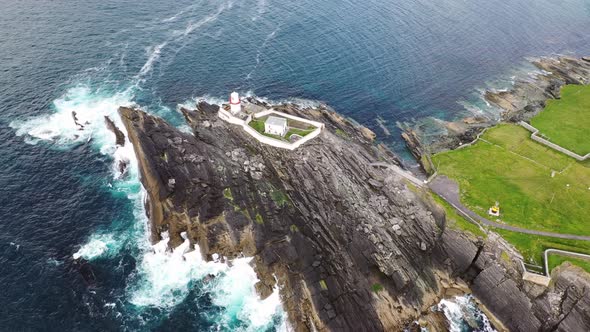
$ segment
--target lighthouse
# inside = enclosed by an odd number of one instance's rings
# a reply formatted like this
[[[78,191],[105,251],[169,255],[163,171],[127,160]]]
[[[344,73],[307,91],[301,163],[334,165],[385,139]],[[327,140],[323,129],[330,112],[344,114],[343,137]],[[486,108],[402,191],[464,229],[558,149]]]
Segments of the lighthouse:
[[[241,104],[239,96],[240,95],[236,92],[232,92],[230,95],[230,101],[229,99],[231,113],[234,115],[240,112],[241,110]]]

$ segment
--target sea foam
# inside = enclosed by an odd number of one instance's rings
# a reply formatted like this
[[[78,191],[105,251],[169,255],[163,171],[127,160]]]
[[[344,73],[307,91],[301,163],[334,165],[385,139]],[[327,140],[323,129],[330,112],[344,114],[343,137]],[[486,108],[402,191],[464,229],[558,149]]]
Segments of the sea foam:
[[[477,307],[471,295],[466,295],[462,296],[457,296],[450,299],[444,299],[433,309],[442,311],[449,322],[451,332],[461,332],[466,330],[475,330],[487,332],[494,332],[496,331],[491,325],[487,317]]]
[[[231,265],[217,261],[208,262],[202,259],[198,246],[191,248],[188,239],[172,251],[168,249],[169,235],[162,234],[163,240],[152,246],[149,242],[148,222],[144,208],[145,191],[139,181],[137,164],[131,143],[127,140],[124,147],[116,146],[114,134],[108,130],[104,122],[104,116],[108,115],[123,132],[127,134],[117,112],[119,105],[132,105],[131,96],[123,94],[105,95],[92,90],[84,85],[68,90],[66,94],[55,101],[53,114],[13,123],[18,135],[25,135],[31,145],[41,141],[50,142],[56,147],[65,148],[88,142],[98,151],[113,158],[113,177],[108,187],[114,195],[125,195],[133,205],[135,222],[130,224],[114,220],[111,228],[94,233],[73,255],[74,259],[83,258],[90,261],[100,258],[114,258],[131,242],[137,249],[137,266],[126,287],[127,299],[135,311],[155,307],[168,311],[183,301],[197,282],[208,276],[215,276],[200,291],[209,293],[214,304],[222,309],[220,317],[214,318],[220,329],[235,329],[252,331],[266,328],[285,320],[277,288],[265,301],[259,299],[254,288],[257,278],[251,264],[251,258],[240,258],[233,260]],[[116,166],[121,159],[129,165],[126,177],[120,177]],[[76,118],[85,128],[76,126],[71,111],[76,111]]]
[[[30,144],[49,143],[53,148],[66,149],[83,144],[89,144],[97,151],[113,158],[112,168],[113,176],[105,186],[114,195],[125,195],[133,206],[134,222],[115,219],[109,229],[102,229],[91,235],[73,255],[74,259],[83,258],[91,262],[99,258],[114,259],[124,250],[136,258],[136,270],[127,281],[125,301],[130,319],[136,319],[137,313],[153,307],[168,312],[185,300],[191,290],[200,287],[197,291],[210,296],[214,305],[222,309],[213,313],[218,329],[229,330],[256,331],[268,328],[275,324],[286,327],[285,314],[281,306],[278,287],[266,300],[260,300],[254,288],[257,278],[251,263],[252,258],[236,258],[230,263],[204,260],[197,246],[191,248],[189,240],[185,240],[179,247],[168,250],[168,234],[162,234],[162,241],[152,246],[149,239],[150,230],[144,207],[146,193],[140,183],[137,162],[132,146],[127,139],[123,147],[115,145],[115,135],[106,128],[104,116],[108,116],[123,133],[128,136],[117,111],[120,106],[131,106],[140,85],[151,72],[169,43],[181,38],[216,19],[225,10],[232,7],[231,1],[219,6],[218,11],[198,21],[189,24],[180,36],[174,35],[169,39],[157,44],[148,50],[148,58],[138,73],[123,92],[110,92],[82,84],[70,88],[51,104],[52,113],[25,120],[14,121],[9,125]],[[119,174],[118,163],[123,160],[127,165],[125,177]]]

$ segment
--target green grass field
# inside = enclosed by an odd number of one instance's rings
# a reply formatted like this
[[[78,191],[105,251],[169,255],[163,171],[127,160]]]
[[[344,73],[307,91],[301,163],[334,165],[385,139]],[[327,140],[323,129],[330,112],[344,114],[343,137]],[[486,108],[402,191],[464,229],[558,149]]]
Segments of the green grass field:
[[[486,210],[497,201],[500,203],[501,213],[500,219],[507,224],[532,229],[571,234],[590,235],[590,169],[588,163],[581,163],[531,140],[528,131],[518,125],[502,124],[487,131],[477,143],[466,148],[437,154],[432,158],[440,173],[456,180],[460,185],[462,202],[474,211],[488,218]],[[552,178],[552,171],[557,171]]]
[[[544,110],[538,115],[531,120],[531,124],[538,129],[543,136],[551,141],[563,147],[582,155],[590,153],[590,85],[565,85],[561,91],[561,99],[557,100],[549,100]]]
[[[553,271],[554,268],[560,265],[564,262],[569,262],[584,269],[585,271],[590,273],[590,260],[579,258],[575,258],[567,256],[563,256],[555,254],[549,253],[549,271]]]
[[[249,126],[253,128],[260,133],[264,133],[265,129],[265,125],[264,121],[255,119],[252,119],[248,124]]]
[[[510,243],[523,255],[525,262],[543,266],[543,254],[546,249],[558,249],[582,253],[586,254],[590,254],[590,241],[583,241],[563,239],[525,234],[499,229],[494,229],[492,230],[498,233]]]
[[[467,231],[477,236],[482,236],[480,237],[486,238],[488,235],[475,224],[459,214],[454,208],[441,198],[433,193],[432,197],[437,204],[444,208],[446,216],[447,225],[452,228]]]
[[[550,248],[590,254],[590,242],[555,238],[525,234],[499,229],[490,229],[499,234],[516,248],[523,256],[525,262],[540,266],[544,266],[543,255],[545,250]],[[455,209],[435,194],[431,195],[436,203],[443,207],[446,213],[447,223],[449,227],[469,232],[477,236],[487,237],[487,234],[476,225],[457,213]],[[586,265],[580,263],[576,260],[567,259],[574,264],[582,267],[586,269]],[[561,263],[560,263],[549,267],[552,268]]]
[[[556,267],[562,264],[563,262],[567,261],[573,264],[582,268],[586,271],[590,273],[590,260],[580,259],[582,258],[576,258],[565,256],[554,254],[549,254],[548,258],[549,260],[549,267],[550,271],[551,271]]]

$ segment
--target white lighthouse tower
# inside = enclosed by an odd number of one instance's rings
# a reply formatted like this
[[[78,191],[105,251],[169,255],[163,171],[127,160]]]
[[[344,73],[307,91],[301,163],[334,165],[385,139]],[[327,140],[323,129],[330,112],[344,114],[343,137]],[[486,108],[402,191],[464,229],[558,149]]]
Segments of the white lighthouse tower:
[[[233,115],[234,115],[240,112],[241,110],[241,102],[239,96],[240,95],[236,92],[232,92],[230,95],[230,101],[229,99],[230,105],[230,110]]]

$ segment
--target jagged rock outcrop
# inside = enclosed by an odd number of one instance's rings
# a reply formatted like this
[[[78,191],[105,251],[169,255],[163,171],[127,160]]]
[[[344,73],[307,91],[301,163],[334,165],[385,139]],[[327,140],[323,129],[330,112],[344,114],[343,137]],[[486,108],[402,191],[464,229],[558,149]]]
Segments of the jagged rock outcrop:
[[[485,94],[485,99],[503,109],[502,119],[512,122],[526,121],[538,114],[545,107],[547,99],[556,99],[560,98],[560,90],[563,85],[570,84],[586,84],[590,83],[590,63],[582,59],[563,56],[556,58],[543,58],[535,60],[531,63],[544,72],[531,79],[517,81],[511,89],[507,91],[487,91]]]
[[[467,286],[460,278],[471,284],[477,296],[512,329],[517,330],[522,326],[510,320],[502,306],[518,304],[510,312],[519,317],[531,314],[533,308],[515,267],[500,260],[496,242],[483,242],[473,236],[446,227],[444,211],[393,172],[369,166],[376,161],[397,164],[397,159],[387,148],[373,144],[370,130],[359,127],[325,107],[303,109],[293,105],[273,105],[274,109],[323,122],[327,126],[319,136],[292,152],[261,144],[238,127],[217,118],[218,107],[201,102],[195,110],[181,109],[194,134],[181,132],[161,119],[135,109],[123,108],[119,110],[138,159],[142,182],[148,193],[147,212],[150,218],[153,242],[159,241],[161,232],[168,231],[173,248],[182,242],[181,233],[186,232],[191,242],[199,245],[202,254],[209,259],[214,252],[230,258],[243,254],[255,257],[255,268],[260,280],[256,287],[261,296],[268,296],[278,280],[282,299],[292,325],[298,331],[321,330],[372,331],[399,330],[421,316],[430,314],[429,308],[450,290],[464,290]],[[266,108],[270,105],[250,99],[257,107]],[[570,324],[580,323],[575,315]],[[526,297],[521,305],[519,293]],[[493,293],[486,288],[497,287]],[[556,319],[565,314],[556,313]]]
[[[116,139],[115,141],[116,145],[120,146],[124,146],[125,144],[125,135],[116,125],[108,116],[105,116],[105,123],[108,129],[115,135]]]
[[[501,120],[511,122],[528,121],[544,109],[547,100],[560,98],[560,88],[566,84],[590,84],[590,62],[585,58],[577,58],[562,56],[555,58],[542,58],[531,61],[542,72],[532,77],[518,77],[511,90],[489,90],[484,93],[485,100],[501,109]],[[497,124],[497,120],[480,117],[469,117],[458,121],[452,122],[436,120],[428,125],[440,128],[438,135],[424,135],[420,125],[416,124],[403,126],[402,130],[406,134],[401,136],[406,142],[411,151],[427,151],[432,154],[443,151],[456,148],[461,145],[472,141],[483,129]]]

